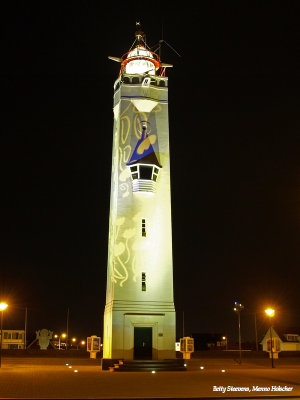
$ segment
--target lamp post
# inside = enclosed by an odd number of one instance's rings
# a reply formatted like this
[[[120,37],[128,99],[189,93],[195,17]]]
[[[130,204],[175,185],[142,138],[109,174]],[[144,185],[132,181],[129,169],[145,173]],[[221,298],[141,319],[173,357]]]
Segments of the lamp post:
[[[228,340],[226,336],[222,336],[222,340],[225,341],[226,351],[228,348]]]
[[[64,333],[63,333],[60,335],[55,334],[54,337],[55,338],[57,339],[58,337],[58,343],[59,341],[58,346],[59,350],[61,350],[61,337],[64,338],[65,338],[68,336]]]
[[[66,341],[66,350],[68,350],[68,346],[69,330],[69,306],[67,309],[67,326]]]
[[[240,317],[240,313],[244,308],[245,307],[241,304],[237,302],[234,302],[234,306],[233,310],[238,313],[238,322],[239,340],[239,361],[240,365],[242,361],[242,357],[241,340],[241,330]]]
[[[8,306],[5,302],[1,302],[0,304],[1,318],[1,334],[0,351],[0,369],[2,365],[2,350],[3,334],[3,317],[4,311]]]
[[[27,306],[25,309],[25,317],[24,332],[24,348],[26,351],[27,343]]]
[[[274,368],[273,351],[273,346],[272,329],[272,316],[273,318],[275,314],[275,310],[270,308],[269,308],[265,310],[266,315],[270,318],[270,337],[271,355],[271,364],[272,368]]]
[[[67,336],[67,335],[68,334],[64,333],[60,335],[62,336],[59,337],[59,349],[61,349],[60,344],[61,344],[60,339],[61,337],[65,339]]]
[[[72,342],[75,346],[77,339],[76,338],[72,338]],[[77,345],[77,351],[78,349],[78,343]]]
[[[256,311],[254,314],[255,333],[255,337],[256,347],[256,351],[258,351],[258,341],[257,328],[257,324]]]

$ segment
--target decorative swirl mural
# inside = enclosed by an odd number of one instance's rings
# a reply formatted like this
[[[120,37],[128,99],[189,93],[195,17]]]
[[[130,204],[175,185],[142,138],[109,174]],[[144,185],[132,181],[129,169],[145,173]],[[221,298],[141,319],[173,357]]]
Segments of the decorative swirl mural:
[[[116,220],[116,234],[114,238],[113,266],[112,280],[116,283],[118,280],[121,287],[128,278],[128,272],[127,265],[130,261],[131,257],[131,251],[129,246],[129,242],[134,236],[136,232],[136,228],[129,229],[125,229],[120,236],[120,231],[125,221],[125,217],[121,217]]]
[[[135,138],[140,142],[138,150],[140,154],[149,148],[149,146],[157,142],[157,135],[153,134],[142,140],[142,123],[147,122],[149,116],[144,112],[138,111],[131,101],[128,105],[121,113],[120,118],[120,132],[115,132],[114,144],[114,148],[118,150],[114,152],[113,167],[113,173],[114,199],[118,199],[118,189],[122,194],[122,198],[127,198],[131,192],[131,188],[130,171],[126,165],[129,161],[131,155],[133,146],[137,145]],[[138,275],[135,252],[131,250],[134,248],[137,231],[136,226],[141,217],[138,213],[131,220],[130,224],[126,221],[124,217],[117,218],[116,214],[111,216],[110,238],[113,248],[110,254],[110,264],[112,268],[111,278],[113,283],[118,283],[121,288],[130,276],[135,283]],[[161,112],[161,106],[158,104],[150,113]],[[134,115],[134,119],[130,119],[130,115]],[[128,229],[128,224],[132,227]]]

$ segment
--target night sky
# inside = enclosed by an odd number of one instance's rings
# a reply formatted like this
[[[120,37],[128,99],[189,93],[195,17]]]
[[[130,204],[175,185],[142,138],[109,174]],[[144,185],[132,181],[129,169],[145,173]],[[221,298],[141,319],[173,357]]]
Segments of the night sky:
[[[128,51],[134,40],[135,22],[140,20],[147,37],[147,44],[154,48],[162,37],[182,56],[177,56],[166,43],[162,47],[162,61],[175,65],[166,71],[169,78],[169,107],[175,307],[177,311],[177,336],[182,335],[182,312],[185,317],[185,334],[203,332],[227,334],[230,340],[237,341],[237,317],[232,310],[235,299],[245,306],[242,316],[242,340],[255,340],[253,313],[257,312],[259,335],[265,332],[266,322],[263,311],[268,304],[277,309],[275,325],[300,327],[299,260],[300,229],[299,96],[299,12],[293,2],[250,5],[227,2],[199,2],[199,6],[182,10],[157,4],[114,3],[110,10],[99,2],[42,2],[15,2],[1,11],[2,51],[1,74],[2,121],[1,150],[1,186],[0,297],[11,305],[6,311],[4,328],[24,328],[24,307],[28,308],[28,331],[46,328],[59,332],[66,330],[66,308],[70,309],[70,334],[76,336],[101,335],[105,302],[113,119],[113,84],[118,75],[119,65],[109,60],[107,56],[119,57]]]

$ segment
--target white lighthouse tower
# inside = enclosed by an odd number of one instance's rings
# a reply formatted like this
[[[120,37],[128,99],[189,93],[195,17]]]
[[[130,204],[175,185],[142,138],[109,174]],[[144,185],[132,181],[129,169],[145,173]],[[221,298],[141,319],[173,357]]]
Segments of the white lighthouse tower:
[[[158,360],[175,358],[175,314],[173,290],[172,236],[171,217],[169,132],[168,115],[168,80],[165,76],[165,68],[170,65],[161,63],[159,56],[147,47],[144,35],[138,22],[134,42],[129,52],[120,58],[108,57],[121,64],[120,74],[114,85],[114,102],[113,106],[114,118],[112,164],[107,282],[106,304],[104,316],[103,360],[133,360],[137,359]]]

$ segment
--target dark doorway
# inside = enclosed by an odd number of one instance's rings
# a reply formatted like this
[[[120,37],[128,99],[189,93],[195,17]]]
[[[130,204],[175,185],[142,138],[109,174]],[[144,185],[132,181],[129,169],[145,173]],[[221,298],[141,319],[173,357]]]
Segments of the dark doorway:
[[[152,327],[134,327],[134,359],[144,359],[151,360],[152,358]]]

